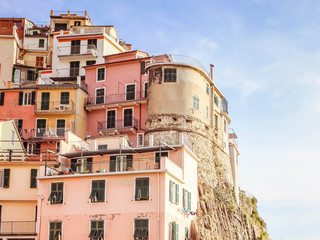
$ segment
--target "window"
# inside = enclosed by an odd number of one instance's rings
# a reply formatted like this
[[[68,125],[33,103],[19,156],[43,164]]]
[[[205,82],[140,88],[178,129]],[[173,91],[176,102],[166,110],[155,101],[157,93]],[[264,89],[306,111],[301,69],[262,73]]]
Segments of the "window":
[[[135,181],[135,199],[136,201],[143,200],[149,200],[149,178],[136,178]]]
[[[57,124],[56,133],[58,137],[62,137],[65,136],[65,132],[66,120],[64,119],[57,119]]]
[[[97,89],[96,90],[96,104],[101,104],[105,103],[105,89],[103,88],[99,88]]]
[[[69,92],[61,92],[60,103],[61,104],[69,104]]]
[[[86,66],[91,66],[95,64],[97,62],[94,60],[89,60],[91,61],[86,61]]]
[[[4,98],[5,94],[6,93],[2,92],[0,94],[0,106],[3,106],[4,104]]]
[[[214,125],[215,129],[218,129],[218,117],[215,113],[214,118]]]
[[[198,110],[199,110],[199,98],[197,96],[193,96],[193,109]]]
[[[97,69],[97,81],[101,81],[105,80],[105,68],[101,68]]]
[[[71,159],[71,168],[73,172],[92,172],[92,158],[84,158],[80,159]]]
[[[50,240],[61,240],[61,239],[62,233],[61,235],[62,227],[62,222],[50,222],[49,239]]]
[[[145,66],[146,68],[146,62],[142,61],[141,63],[140,61],[141,69],[141,75],[146,73]]]
[[[191,208],[191,192],[186,191],[188,190],[183,189],[183,209],[189,210],[190,212]]]
[[[37,119],[36,126],[36,136],[39,137],[43,137],[44,133],[45,135],[46,129],[46,119]]]
[[[91,192],[89,197],[92,203],[93,202],[104,202],[105,200],[105,180],[92,180],[91,188]]]
[[[224,120],[224,132],[227,132],[227,123],[225,119]]]
[[[179,226],[176,222],[172,222],[171,225],[171,240],[179,240]]]
[[[42,92],[41,95],[41,110],[49,110],[50,104],[50,92]]]
[[[37,178],[38,170],[36,169],[31,169],[30,180],[30,188],[37,188]]]
[[[74,26],[81,26],[81,21],[74,21]]]
[[[99,221],[93,220],[95,221],[91,221],[91,228],[89,236],[90,240],[100,240],[104,239],[104,221]]]
[[[48,201],[52,204],[56,204],[63,203],[63,183],[61,182],[59,183],[51,183],[51,193],[48,199]]]
[[[127,84],[126,87],[126,101],[130,100],[134,100],[135,98],[135,84]]]
[[[13,71],[12,82],[16,83],[20,83],[21,74],[21,70],[19,69],[13,68]]]
[[[109,171],[111,172],[122,171],[126,171],[130,168],[132,168],[132,162],[133,156],[131,155],[125,155],[119,156],[120,155],[116,156],[110,156],[110,162]]]
[[[31,70],[27,70],[27,81],[35,81],[35,72]]]
[[[71,52],[72,56],[74,54],[80,54],[80,40],[72,40],[71,43]]]
[[[164,82],[176,82],[176,69],[172,68],[166,68],[168,69],[164,69]]]
[[[10,169],[0,169],[0,188],[9,188],[10,176]]]
[[[96,49],[97,47],[97,39],[88,39],[88,47],[86,48],[91,49]]]
[[[80,62],[78,61],[74,61],[76,62],[70,62],[70,77],[77,76],[79,75],[79,70]]]
[[[36,59],[36,67],[43,68],[44,61],[44,57],[41,57],[37,56]]]
[[[158,152],[156,152],[155,155],[155,162],[160,162],[160,153]],[[168,157],[169,153],[167,152],[161,152],[161,158],[162,157]]]
[[[125,127],[129,126],[133,126],[133,109],[129,108],[130,109],[124,109],[123,113],[124,117],[124,119],[123,126]]]
[[[35,92],[20,92],[19,95],[19,105],[34,105],[35,103]]]
[[[39,43],[38,47],[40,48],[44,48],[44,44],[45,40],[43,39],[39,39]]]
[[[170,202],[177,204],[179,204],[179,185],[170,180],[169,183],[170,186],[169,197]]]
[[[137,146],[139,147],[144,146],[144,134],[143,133],[139,133],[138,135],[137,133]]]
[[[98,150],[105,150],[109,147],[108,146],[107,144],[101,144],[103,145],[98,145]]]
[[[135,219],[134,222],[134,240],[148,240],[149,232],[149,220],[147,219]]]
[[[215,93],[214,96],[214,102],[216,106],[219,106],[219,99],[217,95]]]
[[[209,95],[209,91],[210,87],[209,83],[206,83],[206,91],[207,95]]]
[[[144,98],[147,98],[148,94],[148,82],[144,82]]]
[[[16,123],[18,130],[19,134],[22,134],[23,123],[23,119],[18,119],[17,121],[16,119]]]
[[[28,155],[39,154],[40,154],[40,144],[39,142],[33,143],[29,142],[28,144],[28,142],[24,142],[24,146],[26,150],[26,152]]]
[[[116,111],[114,110],[111,110],[107,111],[107,119],[106,128],[115,128],[116,124]]]
[[[56,23],[55,26],[55,31],[66,30],[67,30],[67,24],[61,23]]]

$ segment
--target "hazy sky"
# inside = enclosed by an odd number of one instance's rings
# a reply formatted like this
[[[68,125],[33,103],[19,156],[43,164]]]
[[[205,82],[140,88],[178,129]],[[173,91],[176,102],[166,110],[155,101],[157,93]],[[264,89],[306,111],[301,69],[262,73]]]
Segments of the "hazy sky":
[[[210,63],[215,64],[215,82],[229,102],[229,114],[232,120],[231,127],[235,129],[239,139],[240,157],[240,187],[255,195],[258,199],[259,212],[266,222],[270,235],[274,240],[301,239],[305,240],[320,239],[320,193],[319,189],[320,179],[320,164],[318,143],[320,130],[319,122],[320,118],[320,2],[316,0],[228,0],[161,0],[119,0],[115,1],[99,0],[83,1],[49,0],[45,1],[35,0],[0,0],[0,17],[25,17],[35,22],[49,22],[50,10],[87,10],[94,24],[115,25],[120,38],[133,45],[133,49],[145,51],[152,55],[171,53],[192,56],[208,68]]]

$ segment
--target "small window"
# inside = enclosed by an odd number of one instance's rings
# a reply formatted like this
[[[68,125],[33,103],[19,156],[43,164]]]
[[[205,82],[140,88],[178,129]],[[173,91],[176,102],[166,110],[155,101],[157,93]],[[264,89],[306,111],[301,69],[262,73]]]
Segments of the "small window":
[[[28,70],[27,73],[27,81],[35,81],[35,72],[31,70]]]
[[[30,180],[30,188],[37,188],[37,178],[38,170],[36,169],[31,169]]]
[[[88,44],[87,49],[96,49],[97,47],[97,39],[88,39]]]
[[[31,105],[32,101],[32,93],[30,92],[24,92],[23,95],[23,105]]]
[[[92,180],[91,188],[91,192],[89,197],[92,203],[93,202],[104,202],[105,198],[105,180]]]
[[[170,180],[169,183],[170,187],[169,194],[169,198],[170,202],[177,204],[179,204],[179,185],[174,182]]]
[[[160,162],[160,153],[158,152],[156,152],[155,155],[155,162]],[[161,158],[162,157],[168,157],[169,153],[167,152],[161,152]]]
[[[215,93],[214,98],[214,102],[216,106],[219,106],[219,99],[217,95]]]
[[[81,26],[81,21],[74,21],[74,26]]]
[[[76,54],[80,54],[80,47],[81,41],[79,40],[72,40],[71,43],[71,53],[72,55]]]
[[[143,200],[149,200],[149,178],[136,178],[135,181],[135,199],[136,201]]]
[[[63,183],[51,183],[51,193],[48,199],[48,201],[52,204],[59,204],[63,203]]]
[[[0,188],[9,188],[10,176],[10,169],[0,169]]]
[[[130,100],[134,100],[135,98],[135,84],[127,84],[126,87],[126,101]]]
[[[17,127],[20,135],[21,134],[22,134],[23,123],[23,119],[18,119],[16,122]]]
[[[73,61],[75,62],[70,62],[70,77],[78,76],[79,75],[79,71],[80,63],[79,61]]]
[[[38,57],[37,55],[36,60],[36,67],[43,68],[44,61],[44,57]]]
[[[97,81],[101,81],[105,80],[105,68],[99,68],[97,71]]]
[[[91,227],[89,236],[90,240],[103,240],[104,238],[104,221],[99,221],[93,220],[95,221],[91,221]]]
[[[69,92],[61,92],[60,103],[61,104],[69,104]]]
[[[206,83],[206,91],[207,95],[209,95],[209,91],[210,87],[209,83]]]
[[[214,120],[214,125],[215,129],[218,129],[218,117],[215,113]]]
[[[107,144],[101,144],[103,145],[98,145],[98,150],[105,150],[109,147],[108,146]]]
[[[4,98],[5,94],[6,93],[2,92],[0,94],[0,106],[3,106],[4,104]]]
[[[43,39],[39,39],[39,43],[38,47],[40,48],[44,48],[44,44],[45,40]]]
[[[66,30],[67,30],[67,24],[61,23],[56,23],[55,26],[55,31]]]
[[[147,98],[148,96],[148,82],[144,82],[144,98]]]
[[[144,146],[144,134],[143,133],[139,133],[138,135],[137,133],[137,143],[138,147]]]
[[[179,226],[176,222],[172,222],[171,225],[171,240],[179,240]]]
[[[97,63],[96,62],[95,60],[94,60],[89,60],[91,61],[86,61],[86,66],[91,66]]]
[[[96,104],[101,104],[105,103],[105,89],[103,88],[99,88],[97,89],[96,90]]]
[[[183,192],[183,209],[189,210],[190,212],[191,208],[191,192],[188,191],[184,189]]]
[[[141,67],[141,75],[146,73],[145,66],[146,68],[146,62],[142,61],[141,63],[140,61]]]
[[[62,227],[62,222],[50,222],[49,239],[50,240],[61,240],[61,239],[62,233],[61,235]]]
[[[168,69],[164,69],[164,82],[176,82],[176,69],[172,68],[166,68]]]
[[[134,240],[148,240],[149,238],[149,220],[147,219],[135,219],[134,222]]]
[[[193,109],[198,110],[199,110],[199,98],[197,96],[193,96]]]

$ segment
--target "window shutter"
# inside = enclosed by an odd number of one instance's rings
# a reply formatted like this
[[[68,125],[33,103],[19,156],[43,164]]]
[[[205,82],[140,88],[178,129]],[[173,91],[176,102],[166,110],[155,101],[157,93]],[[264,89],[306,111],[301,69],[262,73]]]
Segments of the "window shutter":
[[[115,172],[116,170],[116,156],[110,156],[110,164],[109,169],[110,167],[109,172]]]
[[[141,74],[145,74],[146,70],[145,72],[145,65],[146,65],[144,61],[142,62],[141,63]]]
[[[169,197],[169,201],[171,201],[172,203],[173,199],[173,183],[170,179],[170,184]]]
[[[191,192],[188,192],[188,210],[191,210]]]
[[[30,188],[37,188],[37,178],[36,180],[37,176],[37,169],[31,169],[30,185]]]
[[[32,96],[31,105],[35,105],[35,92],[32,92]]]
[[[172,222],[172,240],[177,240],[176,237],[176,223],[174,222]]]
[[[176,184],[176,203],[179,204],[179,186],[180,185]]]
[[[179,238],[179,226],[180,225],[176,224],[175,223],[176,229],[175,231],[176,235],[175,239],[178,240]]]
[[[4,104],[4,94],[6,93],[2,92],[1,91],[0,98],[0,105],[3,106]]]
[[[23,92],[19,92],[19,105],[22,105],[23,101]]]
[[[127,168],[132,168],[132,164],[133,156],[131,155],[127,155]]]
[[[4,169],[4,179],[3,188],[9,188],[10,178],[10,169]]]

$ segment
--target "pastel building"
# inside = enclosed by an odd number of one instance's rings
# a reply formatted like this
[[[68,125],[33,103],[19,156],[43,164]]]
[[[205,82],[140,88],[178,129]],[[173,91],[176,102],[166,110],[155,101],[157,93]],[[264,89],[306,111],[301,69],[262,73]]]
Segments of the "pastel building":
[[[86,73],[86,82],[88,86],[88,97],[86,105],[86,109],[88,112],[88,138],[100,136],[126,134],[129,138],[130,146],[144,146],[144,138],[146,114],[146,108],[148,88],[147,77],[145,70],[146,63],[149,59],[148,54],[141,51],[130,51],[128,52],[105,56],[105,63],[85,67]]]
[[[59,175],[48,167],[46,177],[42,168],[39,180],[39,193],[38,206],[42,209],[39,221],[39,239],[63,239],[171,239],[180,240],[191,237],[194,233],[193,228],[197,206],[197,167],[198,159],[188,147],[182,145],[155,147],[129,148],[125,137],[114,136],[101,138],[95,142],[100,146],[108,143],[109,149],[89,150],[80,149],[76,152],[65,153],[61,158],[61,170],[64,170],[64,175]]]
[[[36,239],[37,199],[37,177],[39,168],[41,164],[39,161],[31,161],[28,159],[14,120],[0,123],[1,150],[0,163],[0,238],[5,240],[10,239],[28,239],[32,240]]]

